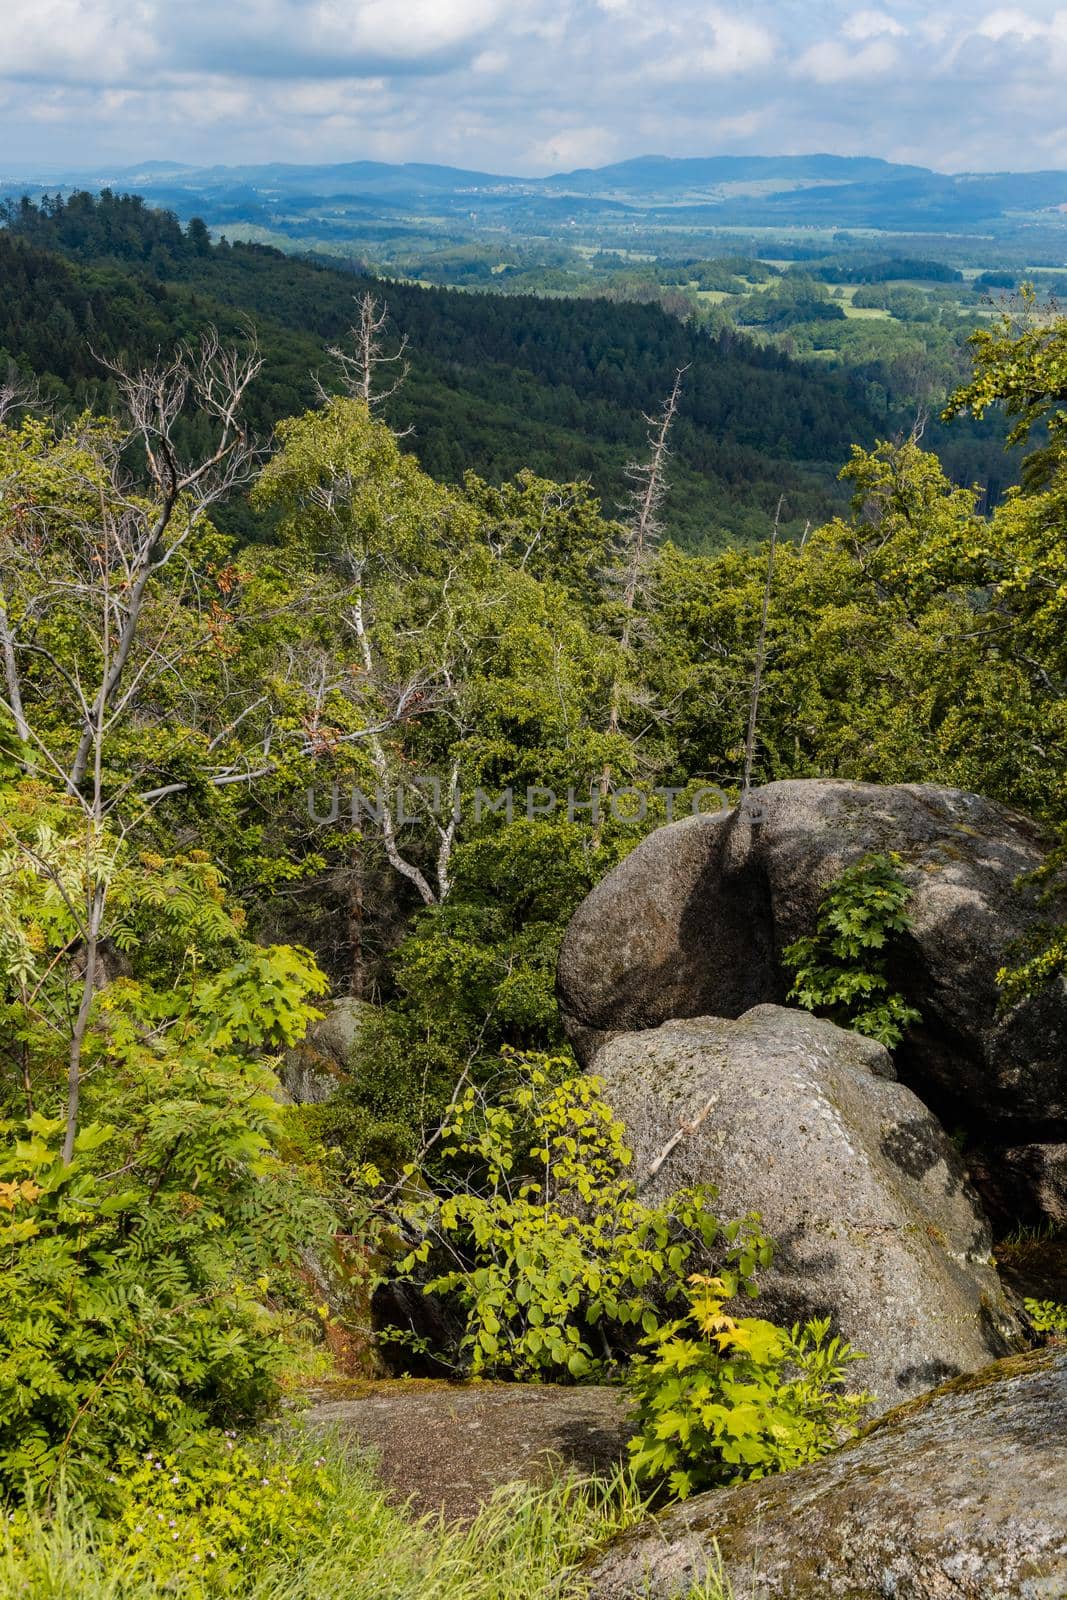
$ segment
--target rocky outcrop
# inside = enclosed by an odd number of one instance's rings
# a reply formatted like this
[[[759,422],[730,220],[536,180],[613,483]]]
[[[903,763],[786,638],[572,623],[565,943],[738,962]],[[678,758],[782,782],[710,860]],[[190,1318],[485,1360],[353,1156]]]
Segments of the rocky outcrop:
[[[497,1486],[513,1481],[545,1482],[561,1470],[608,1475],[625,1456],[631,1406],[624,1392],[606,1387],[570,1387],[486,1383],[466,1384],[395,1380],[382,1383],[335,1385],[300,1418],[302,1426],[335,1434],[344,1443],[374,1452],[383,1482],[402,1501],[413,1499],[415,1509],[454,1520],[472,1518]]]
[[[680,1600],[708,1573],[721,1573],[734,1600],[970,1600],[1020,1599],[1061,1600],[1067,1588],[1067,1352],[1050,1350],[1003,1362],[972,1378],[959,1379],[889,1415],[860,1440],[822,1462],[770,1479],[703,1495],[640,1527],[610,1548],[591,1566],[591,1600]]]
[[[329,1003],[324,1016],[310,1027],[304,1039],[284,1053],[278,1075],[285,1097],[296,1104],[319,1104],[332,1098],[340,1082],[353,1065],[353,1055],[369,1006],[366,1002],[343,997]]]
[[[899,981],[923,1016],[895,1054],[900,1076],[948,1127],[966,1129],[981,1143],[1009,1146],[1062,1143],[1067,1125],[1067,985],[1062,981],[1010,1008],[1001,1010],[996,975],[1021,937],[1057,911],[1038,906],[1036,891],[1018,882],[1045,860],[1041,837],[1028,819],[974,795],[928,785],[882,786],[825,780],[772,783],[754,792],[746,809],[688,818],[650,834],[586,899],[567,930],[558,968],[559,997],[569,1033],[584,1060],[611,1034],[657,1027],[670,1019],[701,1016],[737,1017],[760,1002],[784,1003],[791,982],[781,963],[784,946],[813,929],[819,904],[839,872],[868,852],[894,850],[903,857],[912,927],[902,946]]]
[[[991,1236],[955,1148],[931,1113],[896,1079],[891,1059],[883,1046],[802,1012],[763,1004],[734,1021],[702,1017],[616,1037],[598,1052],[590,1067],[605,1083],[605,1098],[626,1126],[636,1175],[656,1171],[642,1193],[656,1199],[684,1184],[713,1183],[719,1191],[717,1210],[726,1218],[756,1210],[778,1250],[772,1267],[761,1270],[757,1312],[786,1325],[824,1314],[869,1359],[852,1369],[856,1386],[875,1392],[880,1410],[1021,1347],[1022,1331],[1004,1299],[991,1257]]]

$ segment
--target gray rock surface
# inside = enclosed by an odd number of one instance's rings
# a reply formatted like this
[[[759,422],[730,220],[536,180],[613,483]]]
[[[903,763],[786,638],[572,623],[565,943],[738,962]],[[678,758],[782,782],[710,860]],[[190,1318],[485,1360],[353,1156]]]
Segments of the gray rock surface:
[[[935,1118],[895,1076],[891,1058],[881,1045],[803,1012],[764,1004],[733,1021],[717,1018],[690,1019],[615,1037],[596,1054],[590,1069],[604,1080],[607,1101],[625,1124],[637,1175],[648,1172],[682,1125],[691,1125],[642,1191],[651,1199],[689,1183],[713,1183],[719,1191],[718,1212],[726,1218],[757,1211],[778,1249],[772,1268],[761,1270],[758,1312],[784,1324],[830,1313],[836,1328],[869,1358],[853,1369],[854,1387],[875,1391],[881,1410],[1021,1347],[1021,1330],[1003,1295],[991,1257],[991,1235],[954,1147]]]
[[[514,1481],[546,1482],[561,1470],[608,1475],[625,1456],[631,1406],[625,1392],[615,1388],[483,1383],[457,1384],[420,1380],[337,1385],[299,1418],[303,1427],[337,1434],[344,1443],[372,1452],[386,1486],[401,1500],[412,1498],[417,1511],[444,1515],[450,1520],[472,1518],[498,1485]]]
[[[1067,1587],[1067,1352],[1050,1350],[1008,1360],[973,1377],[959,1379],[884,1418],[868,1435],[823,1461],[778,1477],[702,1495],[625,1536],[590,1566],[592,1600],[676,1600],[709,1572],[723,1572],[735,1600],[1063,1600]]]
[[[734,1018],[760,1002],[784,1003],[791,983],[780,962],[784,946],[813,929],[820,899],[839,872],[869,851],[898,851],[904,859],[914,925],[903,950],[903,985],[923,1016],[896,1054],[900,1075],[944,1122],[1000,1144],[1060,1143],[1067,1127],[1067,985],[1062,982],[1004,1012],[998,1010],[997,969],[1010,961],[1013,941],[1057,910],[1038,907],[1035,892],[1016,883],[1044,861],[1043,841],[1028,819],[969,793],[927,785],[884,786],[829,780],[775,782],[752,793],[761,821],[736,810],[674,822],[648,836],[582,903],[568,929],[558,966],[559,997],[569,1033],[586,1061],[606,1035],[655,1027],[672,1018],[714,1015]]]
[[[1067,1142],[1013,1146],[979,1152],[975,1159],[975,1178],[997,1217],[1032,1225],[1043,1224],[1060,1231],[1067,1230]],[[1019,1194],[1025,1194],[1030,1201],[1029,1210],[1021,1213],[1018,1202]]]
[[[310,1027],[304,1039],[284,1053],[278,1076],[285,1095],[290,1102],[301,1104],[319,1104],[332,1098],[344,1074],[350,1069],[363,1020],[370,1007],[367,1002],[342,997],[327,1004],[324,1016]]]

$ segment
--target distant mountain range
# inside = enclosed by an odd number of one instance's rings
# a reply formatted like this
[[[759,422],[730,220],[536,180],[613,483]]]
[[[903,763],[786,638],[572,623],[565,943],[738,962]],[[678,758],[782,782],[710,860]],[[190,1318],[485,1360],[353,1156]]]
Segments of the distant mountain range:
[[[950,174],[867,157],[814,156],[673,158],[650,155],[607,166],[532,179],[414,162],[400,165],[366,161],[327,165],[270,164],[198,167],[158,160],[121,168],[0,174],[0,189],[10,194],[24,187],[38,193],[45,185],[132,190],[187,217],[196,213],[230,220],[283,204],[305,212],[330,202],[380,215],[428,205],[436,215],[491,215],[503,223],[543,215],[555,220],[614,214],[728,226],[851,227],[922,231],[972,229],[1031,218],[1067,228],[1067,171]]]

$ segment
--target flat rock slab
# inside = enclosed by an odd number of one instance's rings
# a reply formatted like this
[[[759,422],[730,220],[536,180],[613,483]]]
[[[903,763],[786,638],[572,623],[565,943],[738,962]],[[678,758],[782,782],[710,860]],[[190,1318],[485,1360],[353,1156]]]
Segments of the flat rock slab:
[[[490,1383],[454,1384],[415,1380],[387,1380],[348,1387],[346,1398],[322,1398],[300,1417],[303,1427],[334,1432],[342,1441],[374,1453],[383,1482],[399,1499],[412,1501],[415,1511],[444,1515],[448,1520],[471,1519],[497,1486],[514,1481],[546,1482],[563,1471],[609,1474],[626,1454],[630,1401],[622,1390],[606,1387],[563,1387]]]
[[[1067,1351],[1051,1349],[1006,1360],[900,1407],[853,1444],[821,1462],[772,1478],[702,1495],[627,1534],[590,1566],[591,1600],[681,1600],[710,1573],[721,1575],[732,1600],[1002,1600],[1062,1600],[1067,1593]]]

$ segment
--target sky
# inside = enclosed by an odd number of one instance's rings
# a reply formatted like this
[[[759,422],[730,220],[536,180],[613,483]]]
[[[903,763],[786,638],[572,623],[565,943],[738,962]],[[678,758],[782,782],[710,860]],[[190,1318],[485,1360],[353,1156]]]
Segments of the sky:
[[[169,159],[197,164],[243,162],[432,161],[503,173],[542,174],[652,153],[671,155],[836,153],[874,155],[950,171],[1067,168],[1067,2],[996,6],[977,0],[894,1],[878,7],[827,0],[708,4],[700,0],[5,0],[0,58],[0,178]]]

